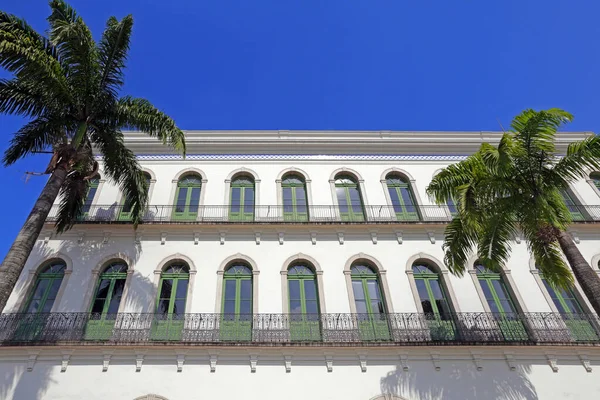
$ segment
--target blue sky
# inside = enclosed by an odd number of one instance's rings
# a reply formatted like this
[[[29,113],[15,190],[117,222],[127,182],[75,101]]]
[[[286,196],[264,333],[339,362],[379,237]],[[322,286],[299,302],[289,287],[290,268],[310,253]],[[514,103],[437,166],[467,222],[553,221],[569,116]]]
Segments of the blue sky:
[[[135,22],[125,89],[128,94],[145,97],[174,118],[182,129],[340,129],[373,130],[497,130],[523,108],[562,107],[576,115],[568,130],[599,131],[600,24],[596,23],[600,5],[595,1],[521,0],[488,1],[314,0],[216,0],[208,1],[186,0],[75,0],[71,2],[99,37],[109,16],[133,14]],[[47,178],[34,176],[25,184],[24,171],[42,171],[48,159],[38,155],[8,168],[0,168],[0,179],[6,192],[0,199],[4,215],[0,251],[3,258]],[[3,0],[0,9],[25,18],[36,29],[44,31],[49,8],[44,0]],[[4,151],[11,136],[24,121],[14,117],[0,116],[0,151]]]

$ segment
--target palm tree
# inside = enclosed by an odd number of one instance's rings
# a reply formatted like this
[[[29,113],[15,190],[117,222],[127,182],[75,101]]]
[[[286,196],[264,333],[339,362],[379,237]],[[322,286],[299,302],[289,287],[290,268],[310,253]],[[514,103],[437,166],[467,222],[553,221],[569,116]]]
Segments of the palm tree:
[[[520,230],[539,270],[551,284],[561,287],[569,287],[573,282],[573,277],[562,255],[567,259],[572,271],[596,312],[600,315],[600,278],[584,258],[566,230],[571,222],[571,215],[562,195],[572,181],[584,176],[589,169],[596,170],[600,168],[600,137],[595,135],[578,142],[571,143],[562,158],[556,153],[555,136],[559,127],[572,119],[572,115],[560,109],[551,109],[540,112],[528,109],[524,111],[512,121],[510,131],[504,133],[497,147],[484,142],[477,152],[466,159],[445,169],[436,175],[427,189],[427,193],[439,204],[444,204],[451,199],[458,203],[458,213],[448,225],[445,232],[445,261],[450,271],[460,276],[464,273],[474,248],[481,263],[492,270],[499,271],[509,257],[511,248],[510,243]]]
[[[94,158],[93,149],[103,157],[104,171],[118,185],[132,206],[132,218],[135,225],[140,222],[147,201],[146,182],[133,152],[126,147],[121,129],[135,129],[143,131],[185,154],[184,135],[171,118],[155,108],[146,99],[118,96],[124,82],[123,72],[128,52],[133,21],[130,15],[120,20],[110,17],[99,43],[95,42],[88,27],[74,9],[61,0],[51,0],[50,5],[48,38],[33,30],[25,21],[5,12],[0,12],[0,66],[14,75],[10,80],[0,79],[0,113],[17,115],[27,118],[28,122],[17,131],[3,157],[3,164],[7,166],[32,153],[49,150],[53,155],[46,171],[49,176],[48,181],[0,267],[0,313],[4,308],[8,298],[42,229],[52,205],[60,194],[60,201],[56,229],[59,233],[70,229],[82,211],[90,179],[97,175],[98,165]]]

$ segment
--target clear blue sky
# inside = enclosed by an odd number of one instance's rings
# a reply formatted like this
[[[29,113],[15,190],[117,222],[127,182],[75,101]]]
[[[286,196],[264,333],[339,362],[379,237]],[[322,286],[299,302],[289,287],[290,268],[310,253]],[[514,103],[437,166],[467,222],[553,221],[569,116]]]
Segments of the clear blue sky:
[[[600,3],[590,0],[568,2],[556,0],[453,1],[351,0],[208,0],[75,0],[71,2],[99,37],[109,16],[133,15],[135,20],[125,93],[145,97],[174,118],[182,129],[330,129],[383,130],[498,130],[498,120],[505,124],[523,108],[561,107],[576,115],[569,129],[598,131],[600,122],[599,77]],[[43,176],[24,181],[24,171],[45,168],[46,157],[37,156],[0,171],[4,194],[0,198],[3,220],[0,253],[2,259],[46,180]],[[23,17],[37,29],[44,31],[49,10],[45,0],[3,0],[0,9]],[[11,136],[24,121],[0,115],[0,151],[4,151]]]

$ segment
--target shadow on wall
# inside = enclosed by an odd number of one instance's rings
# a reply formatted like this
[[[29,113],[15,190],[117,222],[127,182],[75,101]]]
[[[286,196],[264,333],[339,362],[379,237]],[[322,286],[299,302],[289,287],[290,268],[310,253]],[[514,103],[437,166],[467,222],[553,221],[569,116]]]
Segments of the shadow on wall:
[[[431,363],[419,363],[411,364],[409,371],[405,371],[399,366],[382,378],[380,384],[382,393],[390,394],[409,399],[433,400],[537,400],[538,396],[535,389],[528,377],[532,367],[528,365],[518,365],[516,371],[510,371],[508,366],[496,362],[483,364],[483,371],[477,371],[475,367],[462,362],[458,364],[442,363],[440,371],[436,371]]]
[[[38,400],[44,399],[46,392],[50,385],[55,383],[50,377],[54,367],[47,365],[36,365],[31,372],[27,372],[25,363],[19,365],[15,365],[11,372],[7,372],[0,379],[0,399],[7,400],[19,400],[23,399]]]
[[[63,242],[58,249],[50,248],[39,241],[33,250],[30,257],[37,259],[43,259],[57,252],[68,255],[73,260],[73,274],[69,279],[61,300],[61,309],[68,310],[86,312],[89,304],[82,304],[90,287],[89,279],[85,279],[85,274],[90,274],[93,269],[97,267],[98,260],[102,260],[107,255],[106,248],[117,248],[118,244],[110,240],[105,244],[102,239],[84,239],[84,242],[80,244],[75,241]],[[154,312],[156,289],[153,280],[153,276],[142,276],[138,270],[134,270],[127,295],[124,299],[125,310],[133,312]],[[134,244],[132,237],[131,248],[118,248],[122,252],[127,254],[133,264],[136,265],[142,252],[142,244]],[[22,287],[29,281],[22,276],[15,288],[25,296],[31,288]],[[32,268],[39,268],[38,264]]]

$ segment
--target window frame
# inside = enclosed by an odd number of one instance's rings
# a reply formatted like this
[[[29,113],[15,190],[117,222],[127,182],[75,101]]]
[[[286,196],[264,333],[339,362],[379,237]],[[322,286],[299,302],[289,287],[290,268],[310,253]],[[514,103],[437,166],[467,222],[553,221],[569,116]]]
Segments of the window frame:
[[[52,312],[52,310],[60,299],[61,290],[67,270],[67,263],[61,259],[56,259],[44,263],[35,276],[35,279],[26,300],[23,305],[22,312],[28,314],[42,314],[41,310],[44,308],[48,299],[48,296],[53,285],[56,280],[60,282],[55,296],[52,300],[52,305],[49,312]],[[47,280],[49,281],[40,300],[38,311],[32,312],[29,309],[31,303],[39,285],[42,280]],[[52,273],[44,272],[56,265],[63,265],[63,270],[59,273],[54,272]]]
[[[174,315],[179,316],[184,315],[187,311],[187,304],[189,297],[189,290],[191,281],[190,266],[184,262],[172,262],[164,266],[160,275],[154,313],[157,315],[167,316],[170,320]],[[183,281],[187,280],[187,285],[185,294],[184,311],[177,314],[172,313],[176,302],[179,298],[176,297],[177,293],[177,288],[179,281]],[[173,283],[169,300],[167,312],[160,312],[159,307],[162,293],[163,281],[172,279]],[[187,272],[168,273],[164,271],[175,265],[179,265],[184,266],[187,270]]]
[[[281,181],[281,195],[284,221],[309,221],[309,214],[308,197],[306,180],[303,176],[297,173],[291,172],[285,175],[284,175]],[[298,211],[298,201],[297,188],[302,188],[304,195],[304,212]],[[284,191],[290,188],[292,205],[286,205]],[[291,178],[297,178],[301,183],[286,183],[285,181]],[[286,211],[286,207],[291,207],[291,211]]]
[[[202,199],[202,194],[204,187],[202,176],[194,172],[187,172],[180,176],[176,183],[173,204],[173,211],[172,216],[174,220],[189,221],[197,220],[200,214],[200,210]],[[184,189],[186,189],[186,197],[183,206],[183,211],[178,211],[178,203],[180,192]],[[192,204],[191,202],[193,189],[199,189],[198,198],[198,204]],[[196,178],[199,183],[189,183],[185,184],[181,182],[190,177]],[[196,207],[196,212],[190,211],[190,207]]]
[[[240,222],[250,222],[254,221],[256,212],[256,180],[252,175],[245,173],[240,173],[231,180],[229,191],[229,202],[228,207],[229,217],[229,221]],[[239,189],[239,211],[233,211],[233,193],[234,189]],[[252,187],[252,203],[251,205],[252,211],[247,213],[246,208],[250,206],[246,204],[246,192]],[[235,183],[239,180],[245,178],[253,183]]]
[[[391,207],[397,220],[402,221],[420,221],[420,216],[419,207],[409,179],[398,172],[389,172],[385,178],[385,184],[387,189]],[[412,204],[407,205],[402,195],[402,189],[406,189],[408,192],[410,200]],[[394,200],[390,192],[391,191],[395,191],[398,204],[394,204]],[[401,181],[403,183],[389,183],[393,179]],[[415,211],[409,211],[410,207],[412,207]]]
[[[334,191],[337,204],[337,209],[342,221],[364,221],[366,218],[366,212],[365,203],[360,183],[356,177],[348,173],[341,172],[334,177]],[[349,189],[355,189],[358,193],[360,204],[360,212],[354,210],[354,205],[352,204],[352,200]],[[338,189],[344,189],[345,204],[340,204],[340,198],[338,194]],[[343,179],[348,179],[353,183],[343,182],[337,182]],[[348,211],[342,211],[342,206],[346,207]]]

